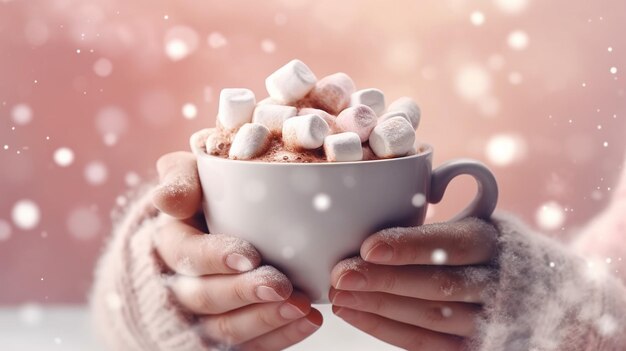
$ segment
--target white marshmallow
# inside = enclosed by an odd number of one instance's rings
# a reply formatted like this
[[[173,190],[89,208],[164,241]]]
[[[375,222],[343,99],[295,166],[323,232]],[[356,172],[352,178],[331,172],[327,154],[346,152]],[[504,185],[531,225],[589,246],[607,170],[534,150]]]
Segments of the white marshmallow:
[[[250,122],[252,118],[252,114],[255,107],[255,97],[253,92],[249,89],[237,88],[228,88],[221,90],[218,111],[218,119],[222,126],[229,130],[234,130],[246,123]]]
[[[274,72],[266,78],[265,82],[266,88],[271,98],[282,103],[288,104],[296,101],[307,95],[315,85],[317,79],[313,72],[300,60],[294,59]]]
[[[327,160],[332,162],[353,161],[360,161],[363,157],[363,152],[361,142],[359,135],[353,132],[345,132],[343,133],[328,135],[324,140],[324,149]]]
[[[351,95],[351,99],[350,106],[353,106],[361,104],[369,106],[373,110],[378,117],[384,112],[385,108],[385,100],[384,95],[382,91],[378,89],[371,88],[357,91]]]
[[[414,130],[417,129],[420,121],[421,113],[421,109],[414,100],[408,97],[401,97],[393,102],[389,105],[387,111],[392,112],[400,111],[405,113]]]
[[[282,132],[284,145],[290,149],[315,149],[322,146],[325,138],[330,132],[330,128],[324,119],[317,115],[313,114],[298,116],[287,119],[284,123]]]
[[[302,115],[313,114],[317,115],[323,118],[328,124],[330,128],[332,134],[338,133],[338,129],[336,125],[336,116],[334,116],[323,110],[318,109],[314,108],[302,108],[298,111],[298,115]]]
[[[410,123],[405,119],[401,117],[393,117],[377,125],[373,130],[369,138],[369,144],[373,152],[380,158],[389,158],[407,155],[413,149],[415,141],[415,131]]]
[[[311,102],[312,106],[318,108],[322,109],[334,115],[336,115],[342,110],[348,106],[350,102],[350,96],[355,90],[355,85],[351,78],[345,73],[340,72],[325,77],[318,81],[310,94]]]
[[[280,101],[275,100],[270,97],[267,97],[257,102],[256,105],[257,107],[261,105],[282,105]]]
[[[265,126],[273,133],[279,135],[282,133],[283,122],[290,117],[296,116],[297,112],[297,108],[292,106],[278,105],[268,105],[257,105],[253,113],[252,122],[261,124]]]
[[[382,116],[378,117],[377,124],[380,124],[385,121],[392,118],[397,117],[401,117],[405,119],[410,123],[411,123],[411,121],[407,114],[407,113],[397,110],[399,111],[392,111],[384,113]]]
[[[223,150],[227,147],[227,142],[223,136],[218,131],[213,133],[209,134],[205,141],[205,147],[208,154],[214,155],[218,155]]]
[[[261,155],[269,148],[271,140],[271,134],[269,129],[262,124],[254,123],[246,123],[239,129],[234,138],[230,148],[229,155],[229,159],[251,159]]]
[[[344,109],[337,117],[336,122],[339,130],[347,132],[348,131],[358,133],[361,142],[367,141],[373,129],[377,123],[377,119],[376,115],[372,109],[365,105],[358,105]]]

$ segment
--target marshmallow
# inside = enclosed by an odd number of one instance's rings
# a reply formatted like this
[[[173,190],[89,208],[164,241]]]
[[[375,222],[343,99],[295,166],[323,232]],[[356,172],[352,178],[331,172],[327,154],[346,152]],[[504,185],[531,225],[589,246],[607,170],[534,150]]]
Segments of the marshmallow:
[[[385,121],[394,117],[401,117],[405,119],[410,123],[411,123],[411,121],[407,114],[407,113],[397,110],[399,111],[391,111],[386,113],[379,117],[378,116],[377,124],[380,124]]]
[[[202,150],[205,146],[206,140],[213,134],[215,134],[215,128],[206,128],[193,133],[189,140],[191,149],[195,154],[198,150]]]
[[[360,161],[363,157],[363,152],[359,135],[353,132],[346,132],[342,133],[329,135],[324,139],[324,150],[328,161],[334,162],[351,161]]]
[[[362,143],[363,142],[367,141],[373,129],[377,123],[377,119],[376,115],[372,109],[365,105],[358,105],[344,109],[337,117],[336,122],[340,131],[349,131],[357,133]]]
[[[302,115],[313,114],[317,115],[323,118],[328,124],[330,128],[332,134],[338,133],[338,129],[336,125],[336,117],[326,112],[326,111],[314,108],[310,108],[306,107],[308,108],[302,108],[298,111],[298,115]]]
[[[261,155],[269,148],[271,141],[271,134],[269,129],[262,124],[254,123],[247,123],[240,127],[234,138],[230,148],[229,155],[229,159],[251,159]]]
[[[276,105],[271,105],[257,105],[253,113],[252,122],[261,124],[265,126],[273,133],[279,135],[282,133],[283,122],[288,118],[296,116],[297,112],[296,108],[292,106]]]
[[[384,95],[382,91],[378,89],[371,88],[357,91],[351,95],[351,99],[350,106],[353,106],[361,104],[369,106],[374,112],[378,117],[384,112],[385,108],[385,104]]]
[[[261,105],[281,105],[281,102],[273,99],[271,97],[267,97],[257,102],[256,105],[257,107]]]
[[[218,155],[227,147],[228,143],[220,132],[215,132],[208,135],[205,142],[205,147],[208,154],[214,155]]]
[[[373,152],[380,158],[389,158],[403,156],[412,151],[415,143],[415,131],[410,123],[405,119],[401,117],[393,117],[377,125],[373,130],[369,138],[369,144]]]
[[[315,85],[317,79],[313,72],[300,60],[295,59],[283,66],[266,78],[265,82],[266,88],[271,98],[280,102],[287,104],[292,103],[302,98],[308,94]]]
[[[249,89],[237,88],[228,88],[221,90],[218,111],[218,119],[222,126],[229,130],[234,130],[238,128],[242,125],[251,121],[253,111],[255,107],[255,97],[253,92]]]
[[[418,126],[420,121],[421,114],[421,110],[415,101],[408,97],[401,97],[393,102],[389,105],[387,111],[390,112],[395,112],[400,111],[405,113],[409,121],[415,130]]]
[[[298,116],[287,119],[284,123],[282,133],[283,137],[283,141],[286,147],[292,149],[315,149],[322,146],[325,138],[330,132],[330,127],[320,116],[313,114]]]
[[[348,106],[350,102],[350,96],[355,90],[355,84],[347,74],[339,72],[325,77],[318,81],[313,89],[309,94],[313,107],[322,109],[332,114],[336,115],[342,110]]]

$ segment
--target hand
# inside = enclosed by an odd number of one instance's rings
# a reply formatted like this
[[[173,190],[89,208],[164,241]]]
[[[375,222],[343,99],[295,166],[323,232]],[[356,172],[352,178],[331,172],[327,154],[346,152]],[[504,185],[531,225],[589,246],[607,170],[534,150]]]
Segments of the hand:
[[[329,295],[335,314],[357,328],[388,343],[410,350],[462,350],[466,339],[473,336],[476,330],[476,319],[480,313],[485,294],[496,273],[494,268],[487,266],[495,257],[497,230],[489,224],[473,217],[454,223],[441,223],[408,228],[392,228],[383,230],[369,237],[361,246],[360,256],[342,261],[334,267],[331,275],[332,287]]]
[[[180,306],[196,318],[198,331],[211,342],[237,347],[242,350],[275,350],[285,348],[302,340],[318,329],[322,321],[320,312],[311,308],[311,301],[302,293],[294,290],[286,276],[271,266],[259,266],[262,257],[251,244],[241,239],[223,234],[205,234],[205,224],[200,209],[202,194],[196,167],[195,156],[186,152],[178,152],[165,155],[158,160],[157,165],[161,183],[153,195],[153,204],[163,212],[159,215],[159,229],[154,240],[158,256],[173,274],[166,280]]]

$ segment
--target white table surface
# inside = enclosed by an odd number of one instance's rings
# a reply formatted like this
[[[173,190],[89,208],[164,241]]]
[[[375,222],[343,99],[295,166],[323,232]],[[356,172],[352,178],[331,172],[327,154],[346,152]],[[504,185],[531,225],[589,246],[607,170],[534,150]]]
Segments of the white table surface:
[[[98,342],[90,328],[88,312],[85,306],[53,306],[24,305],[13,307],[0,307],[0,350],[13,351],[106,351]],[[319,331],[304,341],[287,349],[291,351],[308,350],[353,350],[374,351],[399,350],[351,327],[332,314],[329,305],[315,306],[321,310],[324,317],[324,324]]]

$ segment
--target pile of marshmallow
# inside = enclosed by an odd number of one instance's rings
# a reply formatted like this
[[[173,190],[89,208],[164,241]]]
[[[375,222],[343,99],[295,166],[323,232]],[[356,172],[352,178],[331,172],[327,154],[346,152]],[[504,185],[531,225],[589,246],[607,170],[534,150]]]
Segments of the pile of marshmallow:
[[[228,158],[245,160],[259,157],[268,151],[273,138],[282,138],[285,150],[304,151],[322,148],[328,162],[363,160],[364,143],[368,143],[373,153],[379,158],[391,158],[404,156],[415,153],[415,132],[420,120],[420,108],[411,98],[403,97],[390,104],[385,111],[385,100],[383,92],[377,89],[365,89],[357,91],[351,78],[344,73],[336,73],[318,80],[312,71],[300,60],[292,60],[266,78],[265,84],[269,97],[256,104],[254,94],[251,90],[239,88],[223,89],[220,94],[218,113],[218,129],[222,133],[214,133],[206,139],[206,149],[208,154],[218,154],[225,148],[224,135],[231,135],[225,143],[230,145]]]

